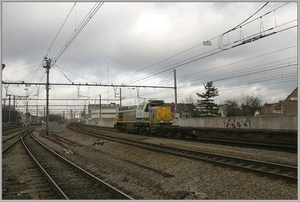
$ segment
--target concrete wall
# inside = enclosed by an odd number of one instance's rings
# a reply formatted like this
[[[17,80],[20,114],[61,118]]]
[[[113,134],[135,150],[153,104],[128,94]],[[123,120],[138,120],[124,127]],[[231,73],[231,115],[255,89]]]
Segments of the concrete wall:
[[[107,127],[114,127],[114,118],[104,118],[100,119],[97,125]]]
[[[174,125],[186,126],[199,127],[209,127],[224,128],[226,127],[225,123],[229,121],[233,122],[237,120],[241,120],[246,123],[250,123],[248,128],[257,129],[282,129],[297,130],[298,126],[297,117],[293,116],[286,117],[284,116],[259,116],[255,117],[214,117],[192,118],[185,118],[177,119],[174,121]]]
[[[208,127],[225,128],[225,123],[232,123],[241,122],[243,127],[245,122],[250,124],[248,128],[257,129],[282,129],[297,130],[298,126],[297,117],[293,116],[286,117],[284,116],[258,116],[256,117],[214,117],[192,118],[185,118],[175,119],[173,125],[187,126],[198,127]],[[102,126],[109,127],[113,127],[114,123],[114,119],[100,119],[97,125]]]

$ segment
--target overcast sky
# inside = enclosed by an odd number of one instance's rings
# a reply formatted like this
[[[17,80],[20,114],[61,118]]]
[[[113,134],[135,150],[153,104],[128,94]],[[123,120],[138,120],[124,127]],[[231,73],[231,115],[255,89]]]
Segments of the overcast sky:
[[[260,94],[266,102],[270,103],[285,99],[297,86],[297,2],[269,2],[242,2],[203,2],[175,3],[143,2],[137,3],[105,2],[79,33],[80,25],[96,3],[75,3],[2,2],[1,31],[2,36],[1,47],[1,60],[6,66],[2,73],[2,80],[8,82],[46,83],[46,77],[43,59],[46,55],[56,61],[50,70],[50,83],[122,84],[136,87],[121,87],[122,105],[132,105],[150,99],[161,99],[167,102],[175,102],[174,88],[137,87],[144,86],[174,87],[174,69],[176,70],[177,98],[178,104],[190,96],[196,102],[199,97],[195,94],[205,92],[203,84],[212,80],[220,95],[214,99],[218,104],[228,99],[238,99],[243,95]],[[50,105],[58,104],[65,105],[80,104],[84,105],[84,101],[70,100],[80,98],[92,103],[99,103],[99,94],[103,99],[102,103],[114,102],[118,103],[120,89],[111,87],[63,86],[52,85],[50,91],[50,99],[62,99],[61,101],[51,100]],[[2,85],[2,98],[6,98],[6,93],[21,96],[28,96],[33,99],[46,99],[45,86],[10,85]],[[29,105],[45,104],[45,100],[36,101],[32,100]],[[73,34],[77,35],[64,51],[63,49]],[[203,45],[204,40],[211,42],[211,46]],[[73,107],[61,106],[59,110],[70,109]],[[17,106],[23,106],[24,102],[18,101]],[[82,110],[82,105],[72,109]],[[31,109],[31,113],[36,114],[36,109]]]

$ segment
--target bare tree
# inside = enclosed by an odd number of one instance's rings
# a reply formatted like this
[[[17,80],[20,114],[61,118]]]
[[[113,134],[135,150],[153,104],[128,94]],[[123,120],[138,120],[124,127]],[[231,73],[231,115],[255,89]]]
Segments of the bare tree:
[[[238,100],[236,99],[227,99],[229,100],[225,100],[223,106],[224,114],[225,112],[226,116],[237,116],[238,114],[239,109],[238,104]]]
[[[242,94],[241,100],[242,104],[242,108],[244,112],[248,115],[254,116],[256,111],[260,111],[262,107],[263,100],[262,95],[258,94],[251,93],[253,94],[249,95],[246,95]]]
[[[194,101],[191,95],[188,96],[190,97],[185,97],[181,99],[181,102],[187,104],[193,104],[194,102]]]
[[[228,99],[224,101],[224,104],[227,104],[229,106],[238,106],[238,100],[236,99]]]

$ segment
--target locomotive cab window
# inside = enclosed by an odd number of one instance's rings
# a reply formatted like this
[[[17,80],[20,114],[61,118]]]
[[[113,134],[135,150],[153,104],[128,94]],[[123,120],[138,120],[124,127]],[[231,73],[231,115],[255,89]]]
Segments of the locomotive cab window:
[[[149,110],[149,105],[147,103],[145,110],[145,112],[148,112]]]

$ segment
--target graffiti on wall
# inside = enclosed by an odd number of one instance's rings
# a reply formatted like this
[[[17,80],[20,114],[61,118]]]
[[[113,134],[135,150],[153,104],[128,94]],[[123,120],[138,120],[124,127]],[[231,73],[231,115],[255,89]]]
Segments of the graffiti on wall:
[[[226,128],[251,128],[250,120],[248,118],[242,117],[240,118],[228,118],[223,121],[225,129]]]

